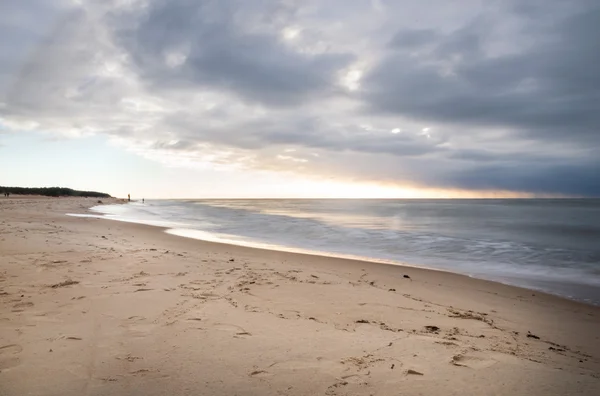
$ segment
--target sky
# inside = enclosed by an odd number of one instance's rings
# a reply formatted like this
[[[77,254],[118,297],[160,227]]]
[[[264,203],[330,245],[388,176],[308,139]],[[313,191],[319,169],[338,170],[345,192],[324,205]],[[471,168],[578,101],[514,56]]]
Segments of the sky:
[[[600,2],[596,0],[251,0],[2,0],[0,10],[0,185],[27,186],[60,186],[101,191],[121,197],[131,194],[133,198],[252,197],[357,197],[408,198],[600,196]]]

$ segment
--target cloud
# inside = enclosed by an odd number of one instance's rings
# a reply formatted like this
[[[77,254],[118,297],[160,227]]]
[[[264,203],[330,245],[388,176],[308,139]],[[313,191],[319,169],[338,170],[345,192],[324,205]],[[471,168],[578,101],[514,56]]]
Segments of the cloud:
[[[544,2],[532,20],[533,9],[520,7],[497,17],[513,20],[517,26],[508,38],[515,41],[509,48],[494,51],[494,46],[509,45],[494,42],[503,31],[498,22],[484,17],[452,32],[438,32],[430,30],[399,30],[391,41],[390,49],[363,80],[364,97],[371,110],[444,123],[494,128],[513,128],[517,134],[543,140],[549,138],[580,139],[582,144],[591,141],[599,143],[600,114],[596,105],[600,92],[600,75],[595,70],[600,58],[600,31],[597,22],[600,17],[600,7],[594,2],[576,1],[563,19],[553,12],[566,12],[553,6],[555,2]]]
[[[38,45],[53,27],[54,20],[61,11],[60,3],[56,2],[52,5],[42,0],[34,0],[26,2],[0,2],[0,32],[3,38],[0,42],[0,94],[6,93],[11,83],[19,73],[19,68],[37,43]]]
[[[336,90],[333,81],[334,73],[348,64],[353,58],[353,54],[331,51],[320,53],[302,53],[295,51],[284,44],[280,32],[285,25],[280,7],[257,7],[241,1],[227,1],[223,2],[187,0],[174,2],[165,0],[152,3],[140,16],[135,12],[121,15],[115,24],[118,40],[130,54],[146,83],[160,89],[195,89],[203,87],[227,91],[237,95],[248,101],[274,106],[296,105],[317,95],[330,95]],[[138,22],[132,26],[131,19],[138,17]],[[249,22],[261,23],[258,28]],[[259,13],[262,20],[256,21]]]
[[[433,43],[438,38],[438,34],[434,30],[428,29],[404,29],[397,32],[390,41],[389,45],[393,48],[403,49],[404,50],[418,48]]]
[[[456,6],[440,0],[426,6],[413,2],[280,1],[204,0],[66,1],[62,2],[14,2],[9,11],[0,9],[0,34],[11,39],[0,42],[0,127],[17,132],[38,130],[66,138],[102,134],[126,149],[172,166],[245,168],[297,173],[314,177],[432,187],[584,195],[600,195],[597,154],[600,143],[600,117],[596,107],[600,96],[600,76],[595,70],[600,60],[600,8],[594,0],[482,2],[467,0]]]
[[[514,163],[490,165],[486,165],[464,169],[459,173],[452,173],[443,178],[436,178],[437,184],[444,187],[454,187],[459,186],[464,189],[493,189],[500,185],[508,191],[527,191],[532,193],[545,194],[558,191],[567,191],[570,195],[581,196],[600,196],[600,182],[596,171],[600,166],[600,160],[588,160],[581,163],[556,163],[530,164],[526,167],[519,163]]]

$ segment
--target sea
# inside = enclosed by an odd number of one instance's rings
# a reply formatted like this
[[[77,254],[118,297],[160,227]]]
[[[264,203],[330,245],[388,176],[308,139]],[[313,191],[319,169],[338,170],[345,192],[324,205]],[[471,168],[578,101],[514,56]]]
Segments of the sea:
[[[203,240],[255,247],[409,265],[452,272],[551,293],[600,306],[600,199],[474,199],[456,200],[296,199],[218,199],[206,200],[186,199],[181,200],[149,200],[121,205],[104,205],[93,208],[99,215],[111,219],[166,227],[168,233]]]

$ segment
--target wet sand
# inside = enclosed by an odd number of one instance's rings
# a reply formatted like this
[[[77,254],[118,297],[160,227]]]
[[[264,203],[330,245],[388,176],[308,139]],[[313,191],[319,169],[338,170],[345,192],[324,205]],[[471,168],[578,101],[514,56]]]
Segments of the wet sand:
[[[438,271],[224,245],[168,235],[162,228],[90,218],[68,217],[64,213],[83,213],[98,200],[73,198],[60,199],[12,197],[0,202],[0,395],[466,395],[600,395],[600,308],[549,295]]]

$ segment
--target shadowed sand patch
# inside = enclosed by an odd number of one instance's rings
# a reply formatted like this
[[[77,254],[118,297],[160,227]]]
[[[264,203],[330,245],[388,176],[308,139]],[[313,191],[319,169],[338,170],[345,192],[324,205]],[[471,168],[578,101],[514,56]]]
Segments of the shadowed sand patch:
[[[451,363],[456,366],[467,367],[475,369],[480,369],[490,367],[494,365],[499,362],[492,359],[486,357],[459,354],[452,356]]]

